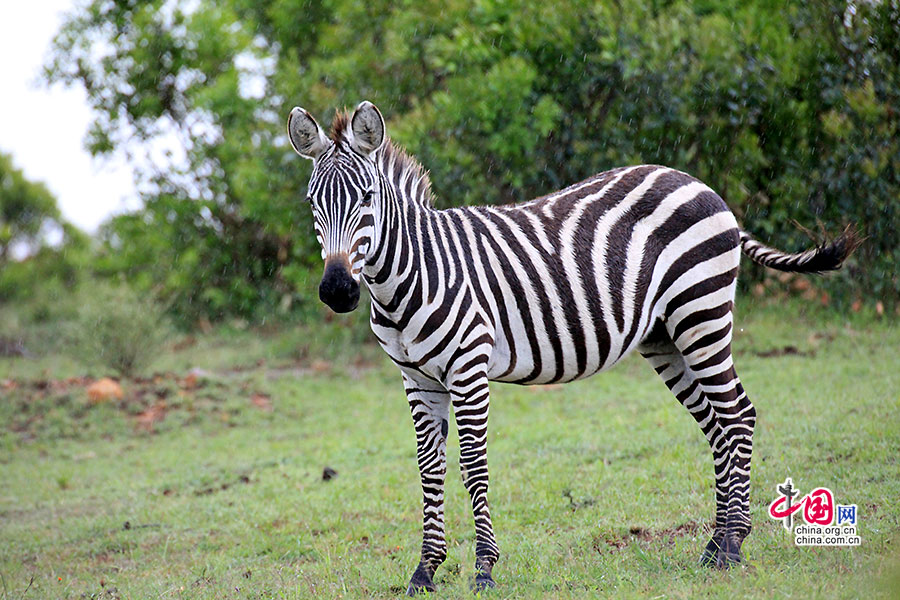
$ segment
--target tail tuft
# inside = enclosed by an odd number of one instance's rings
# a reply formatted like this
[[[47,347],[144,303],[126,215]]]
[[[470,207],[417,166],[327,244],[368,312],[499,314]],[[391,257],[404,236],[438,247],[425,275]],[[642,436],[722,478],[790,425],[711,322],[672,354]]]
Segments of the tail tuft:
[[[764,245],[754,239],[745,231],[740,231],[741,246],[742,250],[752,261],[767,267],[782,271],[806,273],[818,273],[840,269],[844,261],[864,240],[852,225],[848,225],[840,235],[832,241],[824,243],[815,248],[801,253],[789,254]]]

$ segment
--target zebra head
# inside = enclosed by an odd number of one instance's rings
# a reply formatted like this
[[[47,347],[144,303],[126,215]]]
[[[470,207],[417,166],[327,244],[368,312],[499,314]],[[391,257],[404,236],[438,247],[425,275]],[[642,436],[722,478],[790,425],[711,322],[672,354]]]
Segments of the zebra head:
[[[344,117],[336,118],[331,139],[327,136],[312,116],[303,108],[295,107],[288,117],[288,131],[291,144],[298,154],[313,161],[313,168],[308,187],[308,198],[313,211],[315,232],[321,246],[325,267],[319,290],[319,298],[333,310],[340,313],[352,311],[357,307],[359,299],[359,280],[367,251],[372,247],[371,239],[373,230],[373,199],[380,194],[375,155],[385,142],[385,125],[382,115],[372,103],[363,101],[348,120]]]

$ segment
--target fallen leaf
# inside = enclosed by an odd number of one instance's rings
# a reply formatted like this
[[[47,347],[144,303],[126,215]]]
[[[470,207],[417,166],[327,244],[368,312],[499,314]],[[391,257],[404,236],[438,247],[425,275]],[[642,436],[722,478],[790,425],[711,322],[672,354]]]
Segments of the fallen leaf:
[[[258,408],[267,412],[272,410],[272,404],[269,396],[265,394],[256,393],[252,395],[251,400],[252,404]]]
[[[165,401],[159,401],[146,410],[137,415],[137,422],[138,428],[147,431],[152,431],[156,423],[160,422],[165,419],[167,407]]]
[[[196,388],[198,379],[196,373],[191,372],[184,378],[183,383],[183,387],[188,390],[192,390]]]

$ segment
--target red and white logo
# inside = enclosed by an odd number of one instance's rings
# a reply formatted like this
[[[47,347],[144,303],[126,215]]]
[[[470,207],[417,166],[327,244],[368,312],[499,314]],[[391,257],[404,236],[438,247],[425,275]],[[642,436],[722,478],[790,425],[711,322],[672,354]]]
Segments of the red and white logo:
[[[857,505],[836,505],[833,492],[829,488],[817,487],[801,497],[790,477],[776,487],[778,497],[769,505],[768,513],[771,518],[782,521],[783,527],[795,534],[795,544],[799,546],[858,546],[861,540],[856,531],[857,519]],[[802,514],[805,524],[794,524],[794,514]]]

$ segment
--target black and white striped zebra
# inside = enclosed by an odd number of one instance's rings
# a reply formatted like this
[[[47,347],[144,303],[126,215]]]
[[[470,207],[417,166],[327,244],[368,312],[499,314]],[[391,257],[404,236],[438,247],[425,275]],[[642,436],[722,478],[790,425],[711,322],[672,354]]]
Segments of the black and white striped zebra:
[[[715,470],[716,515],[712,538],[701,556],[704,563],[721,567],[741,560],[741,543],[750,531],[749,478],[755,411],[735,371],[731,353],[733,302],[741,250],[757,263],[787,271],[808,272],[838,269],[858,242],[849,229],[834,242],[800,254],[786,254],[759,244],[742,231],[722,199],[703,183],[677,170],[651,165],[614,169],[530,202],[511,206],[433,210],[429,179],[419,164],[387,139],[383,117],[374,105],[363,101],[351,115],[337,114],[329,138],[305,109],[293,108],[287,124],[293,149],[314,163],[308,191],[325,265],[319,297],[338,313],[355,309],[362,280],[371,295],[371,328],[382,347],[400,368],[414,422],[424,500],[424,528],[421,559],[411,579],[408,593],[434,589],[433,574],[446,555],[443,509],[446,442],[451,405],[458,426],[463,480],[471,497],[476,531],[476,588],[492,586],[491,570],[500,555],[488,509],[487,429],[490,381],[535,384],[572,381],[607,369],[635,349],[644,355],[700,426],[712,448]]]

